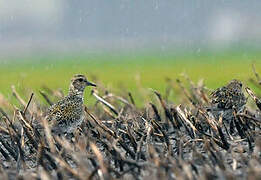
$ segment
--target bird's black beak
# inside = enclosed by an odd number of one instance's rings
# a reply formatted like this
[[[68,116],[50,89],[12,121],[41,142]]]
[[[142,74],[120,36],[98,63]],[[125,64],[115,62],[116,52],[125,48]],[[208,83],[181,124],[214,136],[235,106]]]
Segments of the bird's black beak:
[[[87,81],[86,82],[86,86],[92,86],[96,87],[97,85],[91,82]]]

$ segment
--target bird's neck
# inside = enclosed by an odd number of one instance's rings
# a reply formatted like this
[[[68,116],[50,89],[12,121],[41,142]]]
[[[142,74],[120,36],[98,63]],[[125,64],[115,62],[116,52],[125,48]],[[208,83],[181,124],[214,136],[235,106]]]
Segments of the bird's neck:
[[[77,89],[71,88],[69,90],[69,96],[76,96],[82,98],[83,98],[83,91]]]

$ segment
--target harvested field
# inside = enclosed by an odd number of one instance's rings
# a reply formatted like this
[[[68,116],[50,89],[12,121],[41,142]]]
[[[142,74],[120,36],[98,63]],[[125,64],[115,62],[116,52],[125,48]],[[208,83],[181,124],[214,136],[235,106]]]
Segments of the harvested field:
[[[19,94],[13,86],[12,92],[20,107],[12,106],[4,97],[0,97],[1,124],[0,129],[0,179],[126,179],[261,179],[261,118],[260,114],[261,108],[261,102],[256,92],[243,85],[243,92],[247,98],[248,103],[239,110],[233,107],[229,108],[229,113],[224,116],[222,111],[218,116],[212,115],[211,93],[202,81],[194,83],[187,76],[184,80],[168,81],[166,93],[162,94],[155,90],[151,89],[148,97],[144,98],[144,108],[136,107],[135,97],[129,92],[122,96],[109,91],[101,84],[92,91],[92,95],[97,101],[92,107],[85,107],[85,121],[74,134],[66,137],[52,135],[45,119],[47,108],[55,101],[63,97],[63,92],[46,88],[40,93],[49,105],[44,105],[34,94],[24,95]],[[173,88],[178,88],[183,104],[176,104],[170,100],[169,95]],[[253,67],[256,78],[250,81],[261,90],[260,77]],[[43,126],[44,130],[36,128],[39,123]],[[184,85],[185,81],[190,85],[187,89]],[[22,99],[27,96],[29,100]]]

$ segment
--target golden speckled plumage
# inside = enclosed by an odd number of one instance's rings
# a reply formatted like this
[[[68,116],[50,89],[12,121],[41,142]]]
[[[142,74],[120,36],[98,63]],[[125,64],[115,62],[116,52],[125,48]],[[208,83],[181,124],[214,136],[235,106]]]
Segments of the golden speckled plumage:
[[[82,122],[84,118],[83,100],[83,93],[86,86],[96,86],[96,85],[88,81],[84,75],[76,75],[72,78],[69,90],[69,94],[58,102],[50,107],[48,111],[48,114],[47,119],[50,123],[51,127],[53,133],[57,134],[61,134],[72,133]]]
[[[238,109],[245,105],[246,103],[246,99],[242,91],[242,84],[240,81],[236,80],[232,80],[228,85],[223,87],[219,88],[212,93],[211,96],[212,101],[210,102],[214,105],[217,105],[218,108],[225,109],[231,109],[233,108]]]

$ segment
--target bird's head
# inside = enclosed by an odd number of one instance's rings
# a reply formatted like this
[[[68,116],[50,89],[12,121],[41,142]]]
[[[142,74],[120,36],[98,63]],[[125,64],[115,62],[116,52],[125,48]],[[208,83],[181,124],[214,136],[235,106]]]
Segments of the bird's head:
[[[241,91],[242,90],[242,86],[243,86],[242,82],[241,82],[238,80],[234,79],[232,80],[228,83],[227,88],[228,88],[235,91]]]
[[[79,93],[83,92],[86,86],[96,86],[96,84],[89,82],[85,76],[80,74],[76,74],[78,75],[74,75],[72,79],[71,78],[70,91],[72,93]]]

